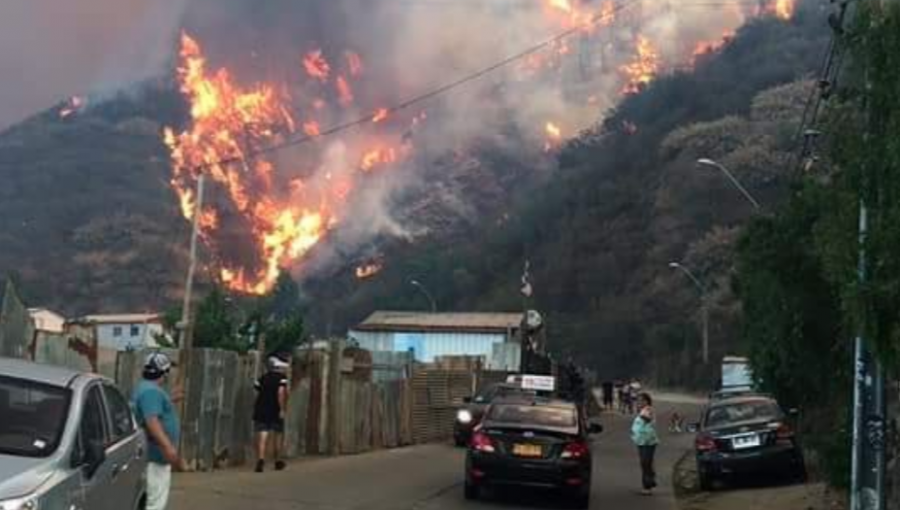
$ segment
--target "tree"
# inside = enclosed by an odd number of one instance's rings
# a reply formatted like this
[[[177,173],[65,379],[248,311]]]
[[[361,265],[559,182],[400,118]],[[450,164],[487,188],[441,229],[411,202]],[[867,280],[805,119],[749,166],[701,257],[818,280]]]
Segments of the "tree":
[[[246,350],[246,346],[240,346],[236,337],[234,323],[229,310],[229,304],[225,294],[219,287],[213,287],[209,294],[203,299],[197,308],[196,316],[194,322],[194,345],[197,347],[216,348],[241,351]]]

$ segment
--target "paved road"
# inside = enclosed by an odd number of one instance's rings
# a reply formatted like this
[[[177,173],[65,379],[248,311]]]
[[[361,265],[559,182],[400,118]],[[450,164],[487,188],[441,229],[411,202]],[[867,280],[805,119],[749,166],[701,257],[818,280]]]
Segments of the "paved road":
[[[431,510],[532,509],[557,508],[553,496],[545,493],[519,490],[491,496],[488,500],[471,503],[462,498],[463,452],[448,445],[429,445],[350,457],[307,460],[293,463],[287,471],[260,475],[244,471],[232,471],[198,475],[186,475],[177,479],[171,510],[243,510],[250,507],[271,510]],[[659,453],[658,464],[660,491],[650,498],[638,494],[639,472],[636,455],[628,440],[629,419],[609,413],[603,417],[606,431],[595,440],[594,494],[591,508],[623,510],[675,510],[671,484],[671,468],[690,443],[690,437],[663,435],[664,443]],[[662,421],[675,404],[684,412],[692,410],[692,405],[659,403],[657,407]]]

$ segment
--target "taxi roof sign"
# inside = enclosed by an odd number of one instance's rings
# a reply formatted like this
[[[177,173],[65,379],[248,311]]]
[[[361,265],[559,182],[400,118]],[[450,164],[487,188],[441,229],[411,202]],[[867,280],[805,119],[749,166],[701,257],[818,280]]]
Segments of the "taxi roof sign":
[[[556,378],[552,376],[524,374],[512,375],[507,378],[507,383],[514,383],[520,385],[522,389],[536,391],[552,392],[556,390]]]

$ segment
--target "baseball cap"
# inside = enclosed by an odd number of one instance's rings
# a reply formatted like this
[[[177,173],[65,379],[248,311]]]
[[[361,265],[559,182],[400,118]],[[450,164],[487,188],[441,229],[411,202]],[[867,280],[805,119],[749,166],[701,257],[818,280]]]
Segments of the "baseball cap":
[[[160,377],[167,374],[175,364],[170,359],[167,355],[161,352],[154,352],[147,355],[144,365],[144,373],[149,376],[154,377]]]

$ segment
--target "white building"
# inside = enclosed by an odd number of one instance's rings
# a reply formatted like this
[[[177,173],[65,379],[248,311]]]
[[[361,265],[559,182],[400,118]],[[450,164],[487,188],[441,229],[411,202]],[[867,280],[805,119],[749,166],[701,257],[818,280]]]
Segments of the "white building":
[[[69,322],[82,327],[88,326],[94,328],[98,347],[117,350],[127,350],[159,347],[155,337],[166,335],[160,314],[112,314],[110,315],[87,315]]]
[[[429,363],[442,356],[479,356],[485,359],[485,368],[496,370],[519,370],[521,351],[517,338],[523,313],[437,313],[376,311],[349,332],[348,336],[363,348],[373,351],[403,352],[412,351],[416,361]]]
[[[65,326],[66,320],[64,316],[46,308],[30,308],[29,311],[35,330],[53,333],[63,333]]]

